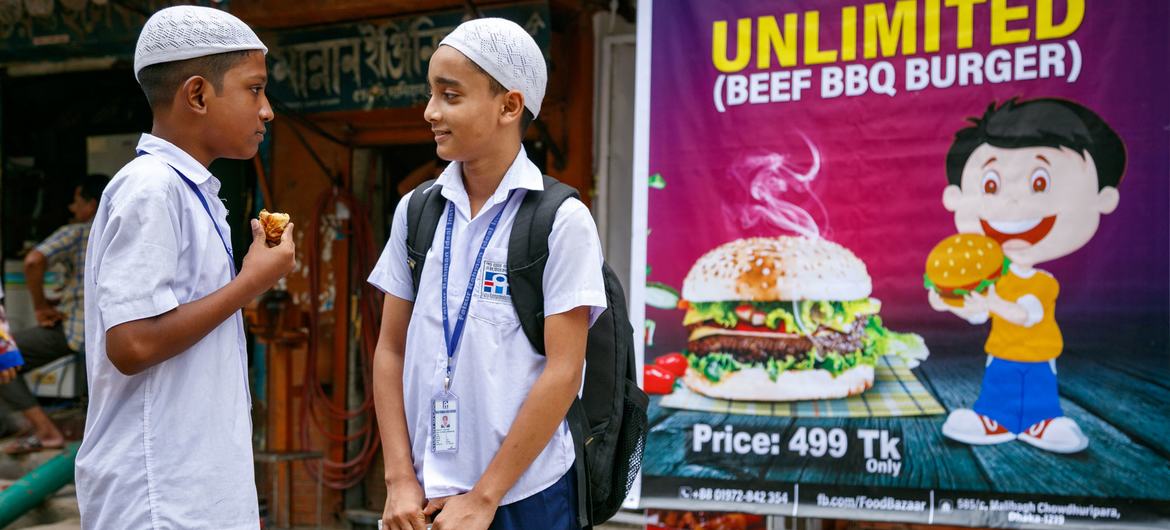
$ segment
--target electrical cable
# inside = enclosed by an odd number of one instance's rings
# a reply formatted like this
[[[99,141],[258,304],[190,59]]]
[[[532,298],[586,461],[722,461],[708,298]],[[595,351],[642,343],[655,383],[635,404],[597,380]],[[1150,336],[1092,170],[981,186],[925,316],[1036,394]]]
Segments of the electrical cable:
[[[311,309],[309,317],[310,336],[308,341],[301,400],[300,442],[305,449],[312,446],[311,429],[321,433],[330,445],[337,443],[347,444],[360,440],[360,447],[353,458],[339,462],[324,458],[320,465],[306,460],[305,465],[310,475],[327,487],[340,490],[351,488],[364,479],[377,454],[380,444],[373,402],[373,358],[381,316],[382,294],[363,280],[353,291],[357,292],[358,361],[363,399],[352,408],[338,407],[325,391],[317,372],[319,350],[318,345],[320,322],[320,313]],[[321,292],[321,242],[322,222],[327,212],[340,206],[351,211],[348,239],[353,247],[349,277],[363,278],[376,262],[377,254],[366,209],[350,191],[334,187],[323,192],[318,198],[311,225],[306,235],[306,253],[309,268],[310,300],[319,300]],[[348,434],[332,432],[326,427],[328,423],[345,423],[356,418],[365,418],[360,427]],[[335,387],[334,392],[345,391]],[[339,316],[348,319],[349,315]]]
[[[327,166],[296,125],[304,125],[329,140],[348,147],[304,118],[290,112],[294,123],[290,128],[315,163],[331,183],[316,199],[310,225],[305,233],[305,259],[308,269],[310,305],[320,301],[322,289],[322,240],[323,222],[329,212],[345,207],[350,213],[346,238],[351,244],[350,270],[338,272],[360,280],[347,292],[334,295],[354,298],[354,326],[357,330],[361,401],[352,407],[338,406],[326,391],[318,373],[319,345],[321,320],[319,311],[313,306],[308,311],[309,329],[300,404],[299,444],[303,450],[313,450],[312,430],[320,433],[327,445],[343,444],[348,451],[350,443],[359,442],[353,458],[336,461],[329,458],[329,446],[322,451],[324,456],[320,463],[307,460],[303,462],[310,477],[331,489],[344,490],[359,484],[366,476],[381,447],[373,402],[373,358],[381,317],[382,293],[363,280],[372,269],[378,256],[367,209],[353,193],[343,187],[339,175]],[[360,426],[348,433],[331,431],[328,425],[340,423],[344,425],[354,419],[362,419]],[[344,224],[339,221],[336,230],[346,230]],[[334,387],[332,392],[346,392],[347,389]],[[351,314],[336,316],[349,320]]]

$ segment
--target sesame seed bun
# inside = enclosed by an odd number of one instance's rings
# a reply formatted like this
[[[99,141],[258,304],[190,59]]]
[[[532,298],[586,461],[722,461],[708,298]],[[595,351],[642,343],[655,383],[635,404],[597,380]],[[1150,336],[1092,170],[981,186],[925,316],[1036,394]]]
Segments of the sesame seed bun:
[[[950,236],[934,247],[927,257],[925,265],[925,275],[927,280],[946,302],[955,305],[962,305],[963,296],[968,292],[981,290],[980,286],[998,279],[1004,270],[1005,257],[1000,244],[993,239],[982,234],[964,233]]]
[[[682,294],[684,299],[693,302],[742,301],[857,300],[866,298],[872,293],[872,282],[865,265],[857,256],[841,245],[819,238],[781,236],[773,238],[752,238],[736,240],[720,246],[703,255],[690,270],[684,281]]]

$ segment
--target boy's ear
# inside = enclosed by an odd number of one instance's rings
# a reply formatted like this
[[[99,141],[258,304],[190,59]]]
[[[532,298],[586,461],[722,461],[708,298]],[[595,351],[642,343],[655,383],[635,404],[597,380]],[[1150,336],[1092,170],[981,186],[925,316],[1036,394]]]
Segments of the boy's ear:
[[[942,199],[943,204],[946,210],[950,212],[955,212],[957,209],[962,196],[962,192],[959,186],[953,185],[948,185],[944,191]]]
[[[1107,186],[1099,190],[1096,200],[1097,210],[1102,214],[1110,214],[1116,209],[1119,203],[1119,190],[1115,187]]]
[[[522,93],[516,90],[511,90],[504,94],[503,100],[503,104],[501,112],[501,118],[505,123],[509,123],[520,120],[525,108]]]
[[[211,90],[213,90],[207,80],[201,76],[196,75],[187,79],[181,86],[179,90],[179,98],[189,110],[201,114],[206,113],[206,97]]]

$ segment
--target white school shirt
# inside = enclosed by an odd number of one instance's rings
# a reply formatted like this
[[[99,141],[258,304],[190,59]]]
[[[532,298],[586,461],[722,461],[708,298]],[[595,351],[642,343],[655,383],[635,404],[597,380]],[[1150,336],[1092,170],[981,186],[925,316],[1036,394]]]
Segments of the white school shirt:
[[[520,408],[546,364],[546,358],[535,351],[522,330],[508,293],[506,271],[509,234],[525,190],[543,190],[542,174],[521,149],[498,188],[470,222],[470,206],[458,162],[452,162],[437,180],[445,197],[456,205],[448,289],[449,319],[453,328],[469,282],[472,266],[492,218],[500,211],[511,190],[518,190],[506,208],[483,259],[456,358],[451,390],[459,399],[458,452],[436,454],[430,451],[430,400],[442,389],[447,359],[441,308],[441,278],[446,208],[441,217],[425,263],[417,299],[413,290],[406,250],[407,207],[410,193],[398,203],[387,245],[368,281],[391,296],[415,302],[406,338],[403,378],[404,403],[415,473],[428,499],[469,492],[500,448]],[[581,201],[570,199],[557,212],[549,242],[550,255],[543,276],[545,315],[553,315],[584,306],[591,306],[590,326],[606,307],[599,237],[590,213]],[[569,470],[575,459],[573,443],[567,424],[563,421],[545,448],[503,498],[501,505],[520,501],[549,487]]]
[[[145,133],[138,144],[140,155],[117,173],[105,189],[91,231],[85,266],[86,363],[90,397],[84,437],[76,462],[76,484],[83,529],[256,529],[259,521],[252,456],[250,407],[242,316],[238,311],[187,351],[130,377],[122,374],[112,364],[106,354],[105,332],[118,324],[156,316],[213,293],[231,281],[231,262],[211,218],[191,188],[177,175],[176,168],[198,186],[229,246],[230,238],[226,209],[218,198],[220,182],[188,154],[164,140]]]

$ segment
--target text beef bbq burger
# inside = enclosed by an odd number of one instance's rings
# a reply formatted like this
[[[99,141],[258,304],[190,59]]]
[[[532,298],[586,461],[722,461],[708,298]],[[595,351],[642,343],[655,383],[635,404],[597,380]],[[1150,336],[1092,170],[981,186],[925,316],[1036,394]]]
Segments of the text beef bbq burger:
[[[688,368],[683,380],[690,389],[703,395],[730,400],[773,401],[828,399],[860,394],[873,385],[875,364],[882,355],[893,354],[907,358],[913,366],[928,354],[920,336],[887,331],[878,316],[880,301],[869,297],[873,285],[863,262],[844,246],[819,238],[782,236],[735,240],[712,250],[699,259],[685,278],[682,295],[689,305],[683,324],[690,334],[687,345]]]

